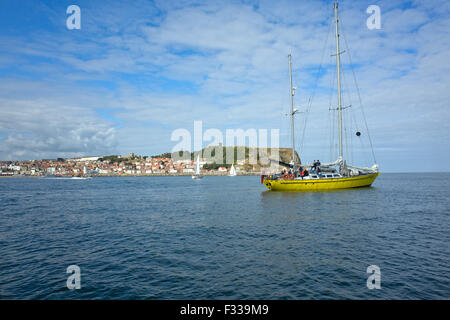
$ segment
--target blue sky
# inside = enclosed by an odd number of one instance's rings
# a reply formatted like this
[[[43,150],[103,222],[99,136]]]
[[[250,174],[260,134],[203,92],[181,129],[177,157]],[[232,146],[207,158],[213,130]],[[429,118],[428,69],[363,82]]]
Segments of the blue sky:
[[[281,146],[289,146],[289,121],[284,115],[289,109],[287,54],[293,53],[294,84],[298,87],[295,104],[304,111],[314,91],[303,143],[304,112],[296,119],[297,146],[304,161],[330,158],[330,101],[334,102],[332,77],[334,70],[332,53],[334,42],[333,34],[328,32],[332,11],[332,1],[34,1],[18,1],[2,0],[0,6],[0,160],[31,159],[93,155],[134,153],[148,155],[171,151],[176,142],[170,140],[171,132],[179,127],[192,130],[194,120],[202,120],[204,129],[251,128],[281,129]],[[450,5],[445,1],[341,1],[340,10],[344,36],[348,42],[380,171],[448,171],[450,131]],[[348,63],[348,54],[342,56],[345,75],[344,104],[351,104],[347,120],[351,126],[347,137],[355,147],[346,154],[370,165],[367,135],[364,131],[361,146],[354,136],[353,120],[363,128],[360,109]],[[66,9],[71,3],[81,7],[81,30],[68,30]],[[375,4],[381,8],[381,30],[368,30],[366,7]],[[316,77],[323,55],[323,68],[316,84]]]

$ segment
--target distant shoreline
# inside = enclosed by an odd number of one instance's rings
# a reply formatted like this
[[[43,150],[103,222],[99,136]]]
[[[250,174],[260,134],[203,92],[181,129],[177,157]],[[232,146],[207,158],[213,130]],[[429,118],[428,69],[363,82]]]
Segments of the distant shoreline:
[[[173,177],[192,176],[192,173],[179,173],[175,174],[131,174],[109,175],[105,174],[91,175],[92,178],[99,177]],[[0,178],[44,178],[48,176],[26,175],[0,175]],[[258,176],[263,173],[257,172],[252,173],[237,173],[237,176]],[[217,173],[203,173],[200,175],[207,176],[223,176],[228,177],[228,173],[219,174]],[[56,178],[70,178],[73,176],[50,176]]]

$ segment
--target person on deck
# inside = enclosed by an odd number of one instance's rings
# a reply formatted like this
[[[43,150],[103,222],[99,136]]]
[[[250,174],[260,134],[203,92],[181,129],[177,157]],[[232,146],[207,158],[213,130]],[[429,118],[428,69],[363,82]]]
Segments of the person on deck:
[[[295,177],[297,177],[301,176],[301,172],[304,170],[303,167],[300,166],[299,168],[295,173]]]

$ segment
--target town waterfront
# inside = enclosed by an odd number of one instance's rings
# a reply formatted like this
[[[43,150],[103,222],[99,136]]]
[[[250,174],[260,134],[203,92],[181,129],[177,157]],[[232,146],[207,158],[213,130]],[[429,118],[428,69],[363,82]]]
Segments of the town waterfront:
[[[195,182],[189,177],[100,177],[89,180],[22,178],[0,179],[0,299],[340,299],[450,299],[450,173],[426,174],[381,174],[373,187],[331,192],[284,193],[267,191],[256,176],[221,177],[211,176]],[[78,265],[81,270],[81,290],[69,290],[66,286],[68,265]],[[366,268],[375,264],[381,269],[381,289],[368,290]]]

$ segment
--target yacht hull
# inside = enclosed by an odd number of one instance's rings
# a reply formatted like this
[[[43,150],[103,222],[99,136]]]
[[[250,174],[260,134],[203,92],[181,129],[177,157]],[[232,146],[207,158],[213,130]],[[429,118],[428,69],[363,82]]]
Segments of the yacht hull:
[[[332,178],[328,178],[301,180],[274,180],[264,179],[263,183],[269,190],[276,191],[316,191],[333,190],[354,188],[365,187],[369,187],[380,173],[372,173],[370,174],[362,175],[354,177]]]

